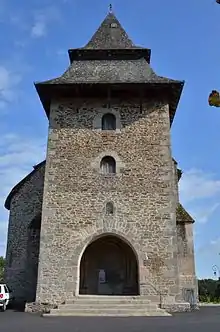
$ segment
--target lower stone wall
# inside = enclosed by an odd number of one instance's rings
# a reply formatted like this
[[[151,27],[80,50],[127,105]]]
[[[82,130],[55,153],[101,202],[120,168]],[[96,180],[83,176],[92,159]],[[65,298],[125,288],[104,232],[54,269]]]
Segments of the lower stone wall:
[[[180,283],[181,297],[180,302],[182,298],[184,302],[185,301],[189,302],[192,304],[190,305],[195,305],[199,302],[198,293],[198,283],[197,279],[195,275],[180,275],[179,279]],[[190,290],[193,293],[191,294],[190,295]]]
[[[6,269],[4,278],[6,282],[13,292],[13,296],[15,297],[16,301],[20,303],[24,301],[34,301],[36,296],[38,265],[39,246],[40,238],[40,231],[38,230],[36,234],[31,234],[30,239],[28,236],[27,248],[24,252],[23,256],[17,257],[15,256],[11,266],[7,266]]]
[[[39,303],[33,302],[31,303],[27,303],[25,306],[25,312],[34,314],[35,313],[42,314],[46,313],[50,313],[50,310],[53,309],[57,309],[57,305],[53,304],[45,303]]]
[[[189,303],[174,303],[170,304],[162,304],[161,308],[165,310],[170,313],[179,312],[187,312],[191,311],[191,307]]]
[[[4,279],[5,282],[13,292],[13,295],[19,303],[26,300],[26,282],[25,284],[26,276],[26,272],[25,265],[23,268],[22,263],[19,269],[19,267],[13,268],[7,268],[5,272]]]

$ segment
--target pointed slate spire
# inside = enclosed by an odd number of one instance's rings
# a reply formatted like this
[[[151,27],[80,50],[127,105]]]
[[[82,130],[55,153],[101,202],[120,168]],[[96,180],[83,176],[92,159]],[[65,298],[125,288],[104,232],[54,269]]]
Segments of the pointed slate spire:
[[[137,48],[130,39],[118,20],[115,16],[112,11],[112,6],[110,5],[108,14],[96,32],[88,43],[84,48],[85,49],[126,49]]]
[[[166,95],[168,95],[170,107],[170,121],[172,123],[182,90],[184,82],[170,79],[165,77],[158,76],[150,66],[150,50],[145,48],[135,46],[115,16],[112,12],[111,6],[108,14],[96,32],[86,46],[82,48],[69,50],[71,64],[67,70],[59,77],[43,82],[39,82],[35,84],[36,88],[46,112],[49,116],[50,108],[50,104],[53,96],[65,97],[69,95],[72,97],[77,96],[93,95],[97,93],[99,97],[101,89],[104,95],[109,93],[110,88],[116,95],[121,91],[127,91],[128,94],[133,91],[141,91],[147,94],[151,90],[157,89]]]

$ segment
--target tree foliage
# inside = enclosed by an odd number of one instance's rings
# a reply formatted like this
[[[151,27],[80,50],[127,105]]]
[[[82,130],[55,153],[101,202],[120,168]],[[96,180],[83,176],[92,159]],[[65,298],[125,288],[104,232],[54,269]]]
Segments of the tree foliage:
[[[220,95],[218,91],[214,90],[210,93],[208,101],[210,106],[219,107],[220,107]]]
[[[1,255],[0,258],[0,282],[4,281],[3,280],[4,271],[5,263],[5,257],[4,259]]]
[[[198,281],[199,291],[199,300],[202,302],[216,302],[220,303],[220,280],[217,281],[212,279],[204,279]]]
[[[209,105],[215,107],[220,107],[220,95],[218,91],[214,90],[213,89],[209,96],[208,101]],[[220,0],[216,0],[216,3],[219,4],[220,4]]]

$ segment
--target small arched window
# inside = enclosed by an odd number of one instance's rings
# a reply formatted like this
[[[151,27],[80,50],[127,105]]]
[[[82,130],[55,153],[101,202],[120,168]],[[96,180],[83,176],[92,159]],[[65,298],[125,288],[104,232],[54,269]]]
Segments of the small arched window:
[[[41,224],[41,214],[37,214],[32,220],[29,226],[29,234],[30,240],[33,240],[39,237],[40,236]]]
[[[102,118],[102,130],[116,130],[116,119],[115,115],[111,113],[106,113],[108,114],[104,114]]]
[[[106,205],[106,215],[113,215],[114,211],[114,207],[112,202],[108,202]]]
[[[102,173],[107,175],[108,174],[115,174],[116,172],[116,162],[114,158],[110,156],[108,156],[104,157],[101,161],[100,168],[101,166],[101,171]]]
[[[41,228],[41,214],[37,214],[32,220],[29,226],[29,229],[38,230],[42,229]]]

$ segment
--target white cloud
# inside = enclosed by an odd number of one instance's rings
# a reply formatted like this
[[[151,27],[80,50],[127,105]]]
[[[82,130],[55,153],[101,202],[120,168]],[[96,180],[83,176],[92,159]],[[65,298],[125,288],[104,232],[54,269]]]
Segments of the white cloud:
[[[16,90],[18,85],[21,81],[23,77],[19,74],[10,70],[4,66],[0,66],[0,109],[2,109],[6,107],[8,103],[13,101],[16,97]]]
[[[193,169],[183,173],[183,177],[180,181],[180,195],[183,202],[187,203],[196,200],[205,198],[209,198],[215,196],[216,194],[220,194],[220,180],[216,179],[215,179],[213,174],[208,174],[200,170]]]
[[[220,250],[220,237],[216,238],[218,239],[212,240],[211,241],[211,245],[216,246],[216,245],[219,246],[219,252]]]
[[[211,278],[215,277],[214,272],[217,270],[213,267],[217,265],[220,272],[220,237],[217,237],[217,238],[210,241],[206,243],[197,249],[196,254],[196,263],[197,267],[200,272],[201,273],[197,276],[200,278]],[[217,278],[220,277],[220,274],[217,273],[216,276]]]
[[[7,222],[1,222],[0,220],[0,256],[4,256],[5,254],[6,247],[7,233]]]
[[[31,36],[37,38],[39,38],[45,36],[47,33],[48,27],[51,23],[60,21],[61,19],[60,11],[59,11],[57,7],[51,6],[53,7],[48,7],[43,9],[43,10],[35,12],[34,17],[34,22],[31,28]]]
[[[191,169],[191,170],[184,172],[182,177],[180,181],[180,199],[184,206],[185,206],[196,222],[204,224],[210,220],[214,212],[219,208],[220,204],[220,180],[215,178],[214,174],[209,174],[197,169]]]
[[[44,21],[39,21],[41,20],[37,21],[36,21],[33,26],[31,30],[31,33],[32,37],[41,37],[46,35],[46,22]]]
[[[15,11],[9,11],[8,16],[8,20],[12,25],[16,27],[16,29],[22,30],[25,31],[28,29],[28,24],[27,17],[26,13],[22,10],[19,10]]]
[[[16,10],[12,10],[6,0],[6,1],[0,0],[0,22],[9,23],[14,28],[16,28],[16,33],[18,29],[34,38],[40,38],[44,36],[48,33],[49,26],[53,23],[61,22],[61,12],[59,8],[59,4],[57,3],[54,5],[42,7],[42,9],[38,10],[34,9],[30,11],[24,8],[20,7],[16,8]],[[26,40],[25,44],[28,44],[28,41]],[[22,45],[24,44],[24,41],[21,41]],[[34,4],[32,7],[34,8]]]
[[[27,40],[15,40],[14,42],[14,46],[18,48],[22,48],[21,49],[28,45]]]
[[[30,138],[20,137],[16,135],[12,134],[8,134],[1,137],[0,146],[0,181],[1,185],[0,190],[0,198],[3,191],[5,195],[5,189],[7,189],[6,193],[10,187],[16,184],[29,170],[31,171],[32,166],[39,162],[43,160],[45,156],[45,148],[46,140],[41,140]]]
[[[186,209],[192,216],[196,222],[196,229],[197,233],[196,240],[196,265],[199,272],[198,278],[213,278],[213,273],[212,266],[218,262],[220,258],[218,254],[220,251],[220,238],[217,232],[217,235],[215,239],[213,235],[210,239],[210,234],[202,234],[207,231],[207,226],[203,225],[209,222],[212,228],[211,233],[216,234],[217,229],[215,229],[216,220],[211,224],[220,206],[220,181],[215,174],[209,173],[196,169],[192,169],[184,172],[179,184],[180,184],[180,200]]]
[[[211,258],[211,263],[212,261],[214,265],[214,257],[216,260],[216,256],[219,260],[220,248],[220,237],[216,237],[216,238],[211,240],[207,243],[198,249],[198,253],[203,255],[201,256],[205,258],[205,257],[210,255],[210,257],[213,256],[213,261]]]
[[[8,134],[2,136],[0,142],[0,184],[1,182],[0,191],[0,255],[4,254],[5,250],[6,242],[7,227],[8,223],[8,212],[4,207],[4,203],[7,196],[12,188],[24,177],[33,170],[32,166],[42,161],[45,157],[46,144],[46,140],[30,138],[20,137],[14,134]]]
[[[196,221],[197,222],[203,224],[207,223],[214,212],[219,208],[220,204],[220,203],[214,203],[213,205],[209,204],[208,206],[204,207],[204,206],[202,203],[201,205],[189,208],[190,212],[190,213],[192,216]]]

